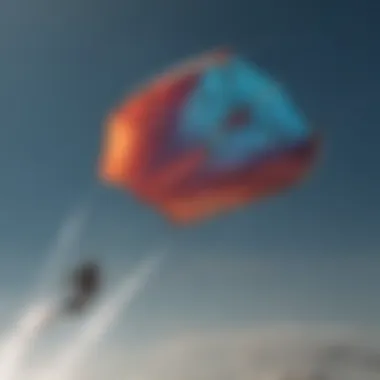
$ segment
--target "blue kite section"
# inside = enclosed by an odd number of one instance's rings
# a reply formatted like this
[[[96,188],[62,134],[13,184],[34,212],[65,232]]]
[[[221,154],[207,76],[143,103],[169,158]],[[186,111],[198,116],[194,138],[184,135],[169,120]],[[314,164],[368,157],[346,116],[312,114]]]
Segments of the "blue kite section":
[[[269,152],[296,144],[309,138],[311,131],[306,123],[289,98],[276,83],[259,69],[248,64],[240,58],[233,58],[225,63],[208,68],[200,78],[198,85],[190,95],[180,113],[178,123],[178,132],[181,139],[189,144],[205,144],[210,150],[210,164],[227,165],[241,164],[250,159],[259,158]],[[229,117],[238,108],[247,108],[250,117],[240,125],[231,128],[227,125]]]

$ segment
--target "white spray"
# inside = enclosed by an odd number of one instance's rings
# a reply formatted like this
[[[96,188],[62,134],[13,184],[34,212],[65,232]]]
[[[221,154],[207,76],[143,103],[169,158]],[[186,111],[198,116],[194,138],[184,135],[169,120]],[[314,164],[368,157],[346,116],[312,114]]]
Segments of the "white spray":
[[[53,279],[56,275],[55,270],[59,268],[68,252],[72,251],[72,247],[78,240],[86,220],[87,209],[82,207],[77,211],[71,214],[59,231],[54,244],[48,255],[48,262],[44,269],[37,287],[38,295],[40,299],[36,302],[33,302],[29,310],[23,313],[9,335],[5,336],[1,341],[0,348],[0,380],[13,380],[17,375],[24,356],[37,337],[41,330],[49,320],[55,316],[56,308],[52,301],[41,298],[44,286],[49,287],[49,280]]]
[[[155,257],[143,262],[142,264],[132,276],[128,276],[121,284],[113,295],[106,299],[94,316],[88,320],[81,334],[73,342],[69,342],[64,350],[57,355],[57,359],[53,361],[53,364],[49,370],[44,372],[43,380],[56,379],[59,373],[58,380],[73,379],[77,366],[81,363],[83,359],[102,337],[106,333],[109,326],[113,323],[124,307],[128,307],[145,285],[159,264],[159,258]]]

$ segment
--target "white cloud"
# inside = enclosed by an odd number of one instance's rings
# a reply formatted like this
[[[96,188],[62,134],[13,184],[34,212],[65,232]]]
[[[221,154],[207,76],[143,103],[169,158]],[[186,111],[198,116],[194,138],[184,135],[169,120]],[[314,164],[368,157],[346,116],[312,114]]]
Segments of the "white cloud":
[[[221,380],[225,379],[242,380],[368,380],[380,379],[380,334],[376,334],[372,331],[363,331],[347,328],[339,328],[332,326],[312,327],[295,325],[216,332],[207,332],[189,333],[158,344],[133,357],[124,352],[112,356],[112,362],[108,361],[111,357],[107,355],[103,357],[109,364],[102,367],[105,374],[114,378],[127,378],[133,380]],[[101,379],[99,370],[97,379]]]

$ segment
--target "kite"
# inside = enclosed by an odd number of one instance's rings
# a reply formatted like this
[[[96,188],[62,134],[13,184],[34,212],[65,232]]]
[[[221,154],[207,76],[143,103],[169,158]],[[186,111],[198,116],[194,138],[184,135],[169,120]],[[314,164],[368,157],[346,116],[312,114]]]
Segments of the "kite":
[[[279,193],[293,186],[308,174],[316,158],[319,146],[319,138],[297,109],[290,98],[278,84],[259,68],[237,55],[223,50],[215,50],[195,58],[157,77],[133,93],[111,112],[105,124],[98,170],[99,178],[108,184],[131,192],[140,199],[148,203],[176,224],[188,224]]]

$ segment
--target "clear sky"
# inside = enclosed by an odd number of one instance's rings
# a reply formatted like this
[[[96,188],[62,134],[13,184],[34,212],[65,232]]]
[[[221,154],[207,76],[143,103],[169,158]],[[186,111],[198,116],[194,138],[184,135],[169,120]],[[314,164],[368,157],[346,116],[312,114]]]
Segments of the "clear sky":
[[[91,215],[81,242],[83,255],[95,254],[111,273],[121,273],[150,249],[165,247],[169,238],[172,249],[159,274],[131,312],[128,327],[129,333],[136,338],[165,333],[169,329],[182,329],[216,324],[241,325],[272,320],[348,321],[354,323],[377,323],[380,319],[380,250],[379,229],[380,225],[379,124],[380,75],[379,24],[375,12],[376,1],[268,0],[259,2],[248,0],[32,0],[2,0],[0,6],[0,289],[3,298],[11,302],[24,294],[43,260],[47,247],[70,210],[96,188]],[[103,189],[96,181],[95,170],[103,121],[111,107],[138,84],[175,62],[221,44],[228,44],[264,68],[286,87],[311,122],[323,132],[325,142],[321,161],[311,178],[299,188],[281,196],[173,234],[164,221],[147,206],[134,201],[131,195],[112,189]]]

